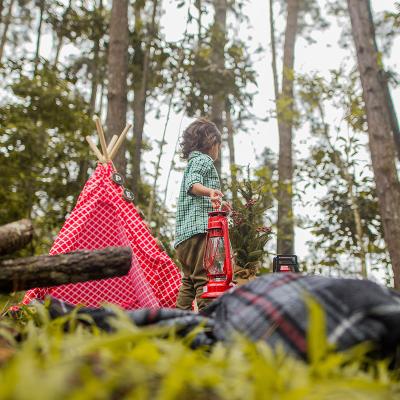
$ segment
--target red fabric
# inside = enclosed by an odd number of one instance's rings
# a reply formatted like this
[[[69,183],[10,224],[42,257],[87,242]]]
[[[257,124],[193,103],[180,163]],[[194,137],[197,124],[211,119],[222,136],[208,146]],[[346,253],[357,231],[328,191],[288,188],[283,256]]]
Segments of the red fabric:
[[[47,294],[73,304],[81,304],[91,307],[97,307],[104,303],[111,303],[127,309],[132,309],[144,307],[175,307],[176,299],[181,280],[179,271],[173,262],[165,252],[161,251],[132,202],[128,202],[122,198],[122,187],[114,183],[110,177],[114,170],[111,164],[104,166],[99,164],[94,173],[88,181],[78,199],[77,204],[61,230],[50,251],[51,255],[86,249],[91,250],[104,248],[110,246],[130,246],[133,254],[131,268],[127,276],[64,285],[46,288],[35,288],[26,292],[23,303],[27,304],[35,298],[43,299]]]

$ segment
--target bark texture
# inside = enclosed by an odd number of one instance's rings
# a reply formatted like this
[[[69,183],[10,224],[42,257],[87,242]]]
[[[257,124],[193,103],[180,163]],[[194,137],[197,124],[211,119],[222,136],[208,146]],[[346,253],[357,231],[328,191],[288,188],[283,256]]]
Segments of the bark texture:
[[[236,166],[235,157],[234,134],[234,128],[231,113],[230,105],[226,103],[225,117],[226,115],[227,136],[227,140],[229,152],[229,161],[231,177],[232,197],[234,202],[237,198],[237,179]]]
[[[285,33],[282,80],[282,91],[278,99],[277,106],[277,110],[279,134],[279,155],[278,168],[279,178],[278,201],[277,254],[294,254],[294,230],[293,207],[292,203],[293,191],[292,183],[293,175],[292,140],[293,114],[293,73],[294,65],[295,45],[297,33],[299,8],[299,0],[287,0],[287,21]]]
[[[355,43],[360,74],[367,117],[369,141],[369,145],[376,185],[379,208],[382,220],[384,232],[384,237],[391,259],[394,276],[394,286],[400,289],[400,186],[395,163],[395,144],[391,129],[391,118],[387,108],[385,83],[379,61],[379,55],[376,49],[374,26],[370,17],[371,12],[369,2],[365,0],[347,0],[351,21],[353,38]]]
[[[158,3],[158,0],[153,0],[153,6],[151,20],[146,42],[143,56],[142,73],[140,83],[140,85],[134,85],[134,98],[133,102],[134,122],[134,141],[135,145],[132,160],[132,189],[136,196],[138,193],[138,186],[141,179],[141,160],[143,140],[143,129],[144,129],[148,87],[149,85],[150,63],[151,59],[150,54],[153,40],[156,34],[156,19]],[[135,29],[139,31],[141,24],[141,17],[142,9],[140,5],[135,7]],[[134,81],[138,77],[133,77]]]
[[[5,293],[16,291],[25,290],[37,287],[43,287],[101,279],[124,275],[128,272],[131,265],[131,249],[127,247],[112,247],[95,251],[81,251],[65,254],[49,256],[47,255],[4,261],[0,262],[0,292]]]
[[[106,134],[109,142],[114,134],[118,135],[122,132],[126,125],[127,102],[128,44],[128,0],[113,0],[112,5],[110,25],[110,35],[108,59],[108,97],[107,118],[106,122],[107,128]],[[124,173],[126,168],[125,148],[125,144],[123,143],[114,161],[117,170]]]
[[[227,5],[227,0],[213,0],[214,12],[214,22],[212,30],[212,50],[211,59],[214,69],[218,75],[222,74],[225,68],[225,57],[224,52],[226,41],[226,27]],[[212,98],[211,111],[211,119],[216,125],[221,133],[223,132],[223,113],[225,109],[225,94],[223,84],[219,85],[220,90],[215,92]],[[215,162],[215,166],[220,176],[221,176],[221,154]]]
[[[8,11],[6,16],[4,19],[4,23],[2,36],[0,42],[0,61],[1,63],[4,51],[4,50],[7,40],[7,35],[8,31],[12,18],[12,11],[15,0],[11,0],[9,4]],[[1,11],[2,13],[3,5],[3,1],[1,4]],[[2,16],[1,19],[3,19]]]
[[[32,240],[33,234],[33,229],[32,222],[27,219],[21,219],[23,220],[16,221],[0,227],[0,255],[9,254],[17,250],[22,248],[26,245]]]

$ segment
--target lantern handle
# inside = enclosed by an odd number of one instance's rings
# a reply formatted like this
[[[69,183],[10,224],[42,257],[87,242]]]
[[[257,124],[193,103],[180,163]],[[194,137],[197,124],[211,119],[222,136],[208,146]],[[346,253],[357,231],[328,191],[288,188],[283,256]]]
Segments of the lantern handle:
[[[226,218],[224,218],[221,222],[223,225],[224,230],[227,234],[228,235],[224,235],[224,240],[225,252],[229,261],[229,267],[227,264],[227,284],[229,284],[232,282],[233,276],[230,247],[229,234],[228,224]]]

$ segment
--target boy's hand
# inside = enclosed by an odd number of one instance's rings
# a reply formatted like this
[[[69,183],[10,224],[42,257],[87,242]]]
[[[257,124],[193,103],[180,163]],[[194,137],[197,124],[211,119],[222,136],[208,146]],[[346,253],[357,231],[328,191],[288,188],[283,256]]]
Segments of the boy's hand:
[[[209,196],[212,204],[213,209],[216,210],[220,208],[222,201],[223,193],[220,191],[216,189],[211,189],[210,192]]]

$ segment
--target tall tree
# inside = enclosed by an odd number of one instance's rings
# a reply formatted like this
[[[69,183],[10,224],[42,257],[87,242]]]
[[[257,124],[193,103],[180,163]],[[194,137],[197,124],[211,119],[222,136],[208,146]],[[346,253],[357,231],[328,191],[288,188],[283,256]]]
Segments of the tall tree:
[[[61,18],[59,18],[58,13],[50,14],[50,18],[53,23],[53,28],[55,35],[57,38],[57,42],[54,60],[54,66],[56,67],[58,63],[62,47],[66,36],[68,37],[68,33],[72,30],[69,21],[69,17],[73,10],[72,7],[72,0],[68,0],[68,4],[65,8],[62,13]]]
[[[39,20],[38,24],[36,40],[36,44],[34,60],[34,75],[36,75],[37,69],[39,62],[40,52],[40,48],[42,33],[42,27],[44,19],[45,4],[45,0],[39,0],[38,4],[39,10]]]
[[[279,136],[279,152],[278,171],[279,175],[278,206],[277,243],[277,252],[281,254],[292,254],[294,251],[294,224],[292,198],[293,184],[292,135],[294,107],[293,94],[293,88],[295,45],[298,27],[299,4],[299,0],[287,0],[287,12],[283,59],[282,86],[282,90],[278,97],[277,108],[277,112]],[[275,84],[275,88],[279,87]]]
[[[4,23],[2,36],[0,42],[0,62],[1,62],[4,51],[5,45],[7,41],[7,35],[10,24],[12,19],[12,15],[13,7],[15,0],[10,0],[10,1],[8,9],[7,14],[4,19]],[[3,1],[1,4],[1,12],[3,7]],[[1,17],[1,13],[0,14],[0,19]]]
[[[233,203],[237,197],[237,190],[238,185],[237,178],[237,168],[235,158],[234,134],[234,125],[232,120],[231,109],[231,105],[227,100],[225,108],[225,115],[227,131],[227,140],[229,152],[229,162],[231,177],[231,186]]]
[[[226,31],[227,0],[213,0],[214,12],[214,23],[212,28],[211,45],[211,59],[214,73],[223,78],[225,67],[225,59]],[[211,119],[216,125],[221,132],[223,132],[223,114],[225,107],[225,93],[223,83],[222,81],[217,86],[212,98],[211,109]],[[221,175],[221,157],[219,157],[215,164],[219,175]]]
[[[108,93],[107,122],[106,120],[108,140],[110,140],[113,135],[120,134],[126,124],[127,102],[127,81],[128,65],[127,61],[128,51],[128,0],[113,0],[112,5],[110,25],[110,36],[108,59]],[[126,168],[125,148],[123,144],[114,162],[119,171],[124,172]]]
[[[138,191],[138,186],[141,179],[141,160],[143,141],[143,132],[145,121],[145,116],[150,74],[151,52],[153,41],[156,35],[156,20],[158,5],[158,0],[153,0],[153,6],[149,26],[146,37],[144,40],[144,48],[143,50],[141,36],[143,23],[142,18],[142,14],[145,2],[139,1],[135,3],[135,34],[134,49],[135,53],[134,57],[136,62],[140,65],[140,71],[135,71],[139,73],[133,76],[133,80],[134,98],[133,102],[134,124],[134,151],[132,155],[132,190],[136,195]]]
[[[0,24],[2,21],[2,17],[4,5],[4,0],[0,0]]]
[[[359,72],[363,89],[363,94],[366,110],[368,127],[369,145],[376,185],[379,207],[383,225],[385,239],[391,259],[394,277],[394,286],[400,289],[400,185],[395,163],[395,147],[391,127],[391,121],[387,105],[385,83],[383,79],[382,63],[376,48],[374,25],[370,17],[371,13],[370,5],[368,0],[347,0],[352,28],[352,32],[357,54]]]
[[[93,62],[91,65],[91,71],[92,75],[91,86],[90,109],[91,114],[94,114],[96,111],[96,103],[99,83],[101,76],[99,72],[99,63],[101,56],[101,40],[103,37],[105,32],[101,25],[103,21],[103,0],[100,0],[98,5],[93,12],[93,39]]]

